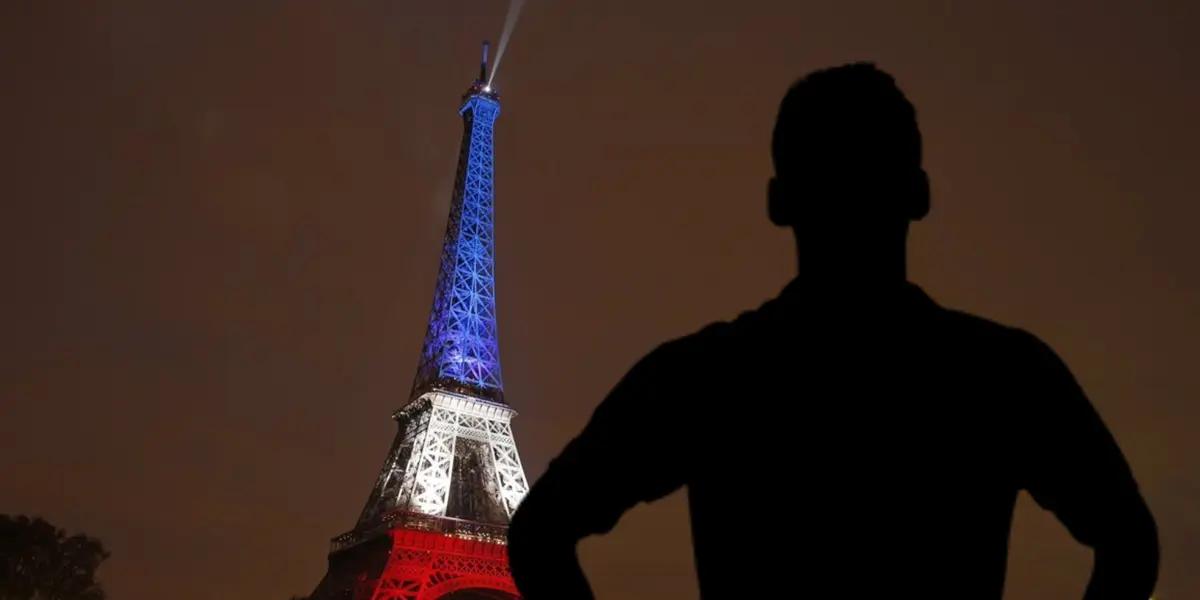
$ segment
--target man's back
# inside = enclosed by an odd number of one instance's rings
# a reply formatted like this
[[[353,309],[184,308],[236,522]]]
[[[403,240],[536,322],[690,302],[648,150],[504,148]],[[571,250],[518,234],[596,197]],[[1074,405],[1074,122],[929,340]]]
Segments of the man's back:
[[[796,283],[778,299],[730,324],[680,342],[705,346],[713,361],[707,373],[718,373],[723,363],[731,370],[719,393],[698,393],[696,430],[681,445],[703,450],[687,479],[701,584],[707,597],[738,597],[748,572],[790,573],[802,579],[798,589],[836,593],[928,590],[929,595],[998,599],[1002,588],[1011,515],[1018,490],[1029,487],[1043,505],[1069,513],[1075,535],[1087,539],[1092,528],[1089,506],[1119,493],[1136,499],[1136,488],[1119,452],[1067,371],[1048,348],[1028,334],[937,306],[915,286],[875,290],[869,296],[848,301]],[[763,590],[778,589],[778,581],[763,581]],[[753,523],[737,523],[746,514],[756,515]]]
[[[608,531],[627,508],[687,486],[700,588],[705,598],[735,598],[794,590],[806,594],[835,593],[852,597],[880,597],[904,590],[921,590],[925,597],[1000,598],[1011,516],[1018,490],[1027,488],[1046,509],[1054,510],[1080,541],[1090,544],[1110,525],[1103,520],[1142,502],[1117,446],[1068,372],[1051,350],[1029,334],[938,306],[914,285],[879,288],[849,299],[827,290],[809,289],[797,279],[778,298],[730,323],[720,323],[660,347],[636,365],[600,406],[588,426],[554,462],[527,502],[537,505],[539,490],[564,509],[556,512],[557,526],[578,536]]]

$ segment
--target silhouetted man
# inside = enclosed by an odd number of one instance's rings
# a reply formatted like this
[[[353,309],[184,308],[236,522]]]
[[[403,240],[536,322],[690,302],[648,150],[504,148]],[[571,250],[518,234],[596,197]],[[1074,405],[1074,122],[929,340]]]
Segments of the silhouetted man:
[[[591,592],[575,557],[577,540],[610,530],[627,509],[687,486],[699,587],[704,598],[918,598],[995,599],[1002,594],[1011,517],[1018,492],[1023,489],[1060,519],[1074,537],[1096,551],[1086,598],[1147,600],[1157,577],[1158,548],[1154,523],[1116,443],[1063,363],[1050,348],[1029,333],[941,307],[905,278],[908,223],[926,216],[930,190],[921,163],[921,140],[913,108],[888,75],[867,63],[810,73],[791,88],[782,102],[771,145],[776,174],[768,186],[771,222],[794,228],[800,274],[775,298],[757,309],[658,347],[630,370],[532,489],[512,521],[509,541],[512,573],[527,600],[590,598]]]

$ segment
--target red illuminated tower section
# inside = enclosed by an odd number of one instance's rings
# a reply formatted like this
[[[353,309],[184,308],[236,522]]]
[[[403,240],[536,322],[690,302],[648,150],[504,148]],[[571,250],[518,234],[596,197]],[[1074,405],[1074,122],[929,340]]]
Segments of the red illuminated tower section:
[[[513,439],[510,422],[515,413],[505,402],[500,374],[495,303],[493,223],[493,127],[500,110],[499,97],[487,84],[487,43],[479,78],[466,92],[460,109],[464,132],[433,306],[413,388],[406,403],[393,415],[399,429],[379,476],[354,529],[333,539],[328,570],[310,600],[491,600],[519,598],[508,568],[506,545],[507,523],[529,487]]]

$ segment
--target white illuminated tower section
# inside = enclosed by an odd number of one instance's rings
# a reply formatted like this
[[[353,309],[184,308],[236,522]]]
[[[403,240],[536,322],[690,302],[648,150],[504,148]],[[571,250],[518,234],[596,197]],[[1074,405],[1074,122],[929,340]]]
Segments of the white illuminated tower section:
[[[500,112],[499,95],[487,85],[487,43],[479,77],[465,94],[459,111],[464,121],[464,132],[431,315],[414,384],[407,402],[393,415],[399,428],[381,472],[354,529],[334,539],[327,573],[310,600],[420,600],[453,596],[455,600],[518,598],[507,567],[506,539],[508,521],[529,488],[509,425],[515,413],[505,402],[500,369],[495,302],[493,202],[493,126]]]

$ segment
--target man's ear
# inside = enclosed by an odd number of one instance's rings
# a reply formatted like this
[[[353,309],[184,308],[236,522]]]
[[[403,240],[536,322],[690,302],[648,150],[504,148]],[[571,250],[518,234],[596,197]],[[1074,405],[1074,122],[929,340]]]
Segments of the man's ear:
[[[926,172],[922,169],[917,169],[911,180],[907,201],[907,217],[912,221],[918,221],[924,218],[930,210],[931,200],[930,184]]]
[[[792,226],[795,222],[795,213],[796,209],[793,199],[788,191],[788,187],[779,177],[773,177],[768,181],[767,200],[768,216],[772,223],[778,226]]]

